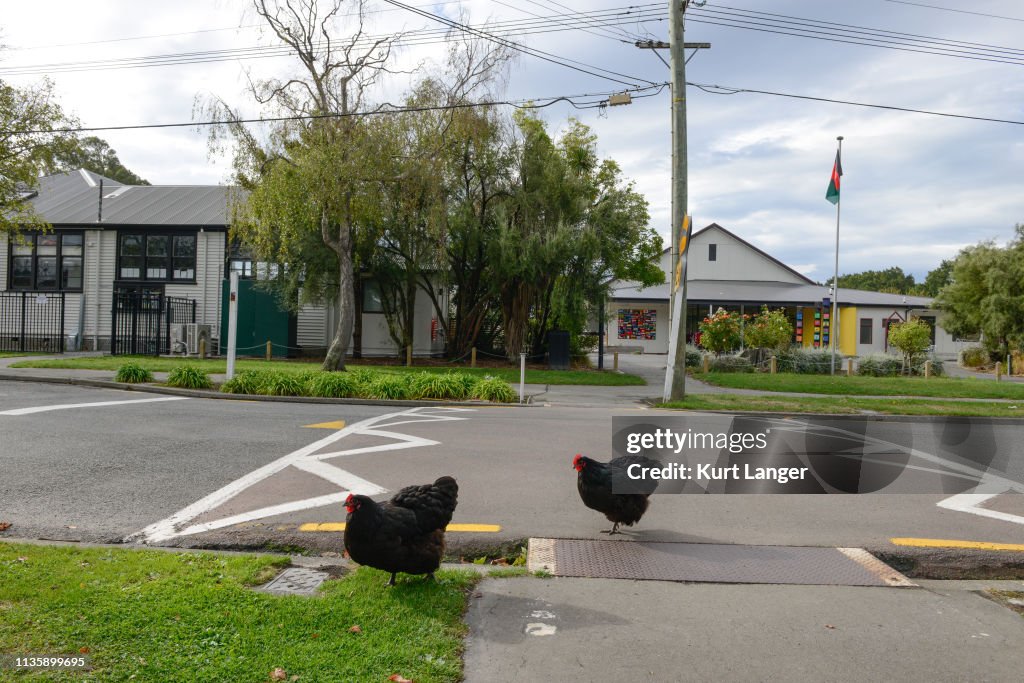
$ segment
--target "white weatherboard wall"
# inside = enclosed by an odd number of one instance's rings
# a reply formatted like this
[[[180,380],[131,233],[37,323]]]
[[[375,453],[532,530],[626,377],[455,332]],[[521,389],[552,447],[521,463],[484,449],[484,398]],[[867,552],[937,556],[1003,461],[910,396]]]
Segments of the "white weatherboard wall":
[[[605,322],[607,345],[612,346],[642,347],[644,353],[667,353],[669,341],[669,306],[665,303],[636,301],[637,302],[617,301],[608,303]],[[618,312],[623,309],[654,310],[656,315],[654,340],[619,338],[619,319]]]
[[[805,280],[726,232],[715,227],[711,226],[693,237],[687,251],[687,281],[700,280],[719,280],[781,282],[804,284]],[[709,257],[709,247],[712,243],[716,245],[716,261],[711,261]],[[668,266],[663,262],[663,269],[668,273]]]

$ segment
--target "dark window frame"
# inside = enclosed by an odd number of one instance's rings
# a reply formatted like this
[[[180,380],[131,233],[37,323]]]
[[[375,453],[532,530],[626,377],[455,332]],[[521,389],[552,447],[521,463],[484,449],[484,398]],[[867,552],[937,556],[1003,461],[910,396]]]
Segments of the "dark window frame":
[[[60,230],[48,232],[31,231],[22,234],[23,244],[14,235],[8,239],[8,260],[7,289],[13,291],[49,291],[82,292],[84,284],[84,270],[85,232],[80,230]],[[15,260],[26,260],[30,262],[29,275],[30,283],[26,285],[15,281],[16,277]],[[40,263],[43,259],[48,262],[52,260],[53,284],[40,284]],[[78,262],[78,286],[66,286],[65,281],[66,266]],[[54,240],[54,245],[40,245],[43,238],[47,241]],[[53,253],[40,253],[40,248],[53,249]],[[14,253],[28,248],[29,253]],[[76,239],[78,244],[68,243]],[[76,248],[78,253],[73,253]]]
[[[380,284],[377,280],[371,278],[363,281],[362,292],[362,312],[369,314],[385,314],[384,302]],[[373,300],[373,293],[377,294],[374,304],[369,303]]]
[[[874,320],[870,318],[860,318],[859,325],[860,323],[859,344],[865,345],[869,345],[873,344],[873,330]],[[865,331],[867,334],[867,338],[865,341]]]
[[[120,230],[117,237],[116,282],[147,282],[193,284],[197,284],[198,256],[198,231],[164,230],[159,231],[127,230]],[[139,238],[137,254],[125,254],[125,238]],[[179,244],[191,239],[191,255],[178,256]],[[164,239],[163,253],[151,254],[150,240],[155,248]],[[126,276],[123,272],[125,268],[137,268],[138,276]],[[163,271],[163,276],[150,276],[150,271]],[[186,271],[187,276],[175,276],[178,271]]]
[[[717,262],[717,243],[709,243],[708,248],[708,258],[709,262]]]

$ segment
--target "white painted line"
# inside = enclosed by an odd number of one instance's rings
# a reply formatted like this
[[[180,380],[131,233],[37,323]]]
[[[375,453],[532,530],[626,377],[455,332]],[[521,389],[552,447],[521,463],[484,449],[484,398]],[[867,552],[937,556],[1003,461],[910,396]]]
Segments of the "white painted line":
[[[189,400],[190,397],[161,397],[159,398],[135,399],[129,400],[96,402],[88,403],[66,404],[32,407],[9,410],[0,412],[0,415],[17,416],[51,411],[68,409],[100,407],[141,403],[146,403],[172,401]]]
[[[347,426],[317,441],[280,458],[234,481],[168,517],[153,524],[130,536],[126,540],[147,543],[157,543],[179,536],[188,535],[289,512],[319,507],[342,501],[351,493],[377,495],[388,490],[334,466],[321,461],[326,458],[361,453],[374,452],[433,445],[439,442],[373,428],[380,423],[394,418],[413,416],[428,418],[398,422],[425,422],[468,419],[427,413],[423,407],[366,419]],[[290,466],[293,466],[338,485],[344,491],[262,508],[195,525],[189,523],[223,504],[247,489]],[[352,449],[324,454],[316,452],[348,436],[357,434],[397,439],[397,442],[378,446]]]
[[[308,473],[312,474],[332,483],[347,491],[369,496],[385,493],[386,489],[348,472],[318,460],[306,459],[293,463],[293,466]]]
[[[1024,516],[1016,515],[988,509],[981,507],[984,502],[1001,494],[997,493],[986,493],[982,494],[972,493],[960,493],[937,503],[938,507],[1024,525]]]

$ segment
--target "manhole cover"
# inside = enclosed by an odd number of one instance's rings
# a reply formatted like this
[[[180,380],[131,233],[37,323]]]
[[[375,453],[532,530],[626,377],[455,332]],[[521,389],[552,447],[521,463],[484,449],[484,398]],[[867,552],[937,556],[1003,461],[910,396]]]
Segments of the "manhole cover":
[[[254,588],[258,591],[282,595],[313,595],[319,586],[329,577],[328,573],[313,569],[298,567],[292,567],[285,570],[268,583]]]
[[[871,586],[914,586],[909,580],[862,549],[739,545],[531,538],[529,542],[528,567],[531,571],[546,571],[555,576],[722,583]]]

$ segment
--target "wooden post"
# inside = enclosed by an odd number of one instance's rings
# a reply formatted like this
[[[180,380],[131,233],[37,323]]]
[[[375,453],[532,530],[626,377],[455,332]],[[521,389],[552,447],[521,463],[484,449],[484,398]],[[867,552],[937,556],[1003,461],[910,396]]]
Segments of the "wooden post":
[[[848,357],[847,362],[847,376],[852,378],[853,374],[853,359]]]
[[[619,352],[615,351],[613,355],[613,370],[618,371],[619,363]]]
[[[203,337],[199,339],[199,343],[198,354],[200,359],[206,359],[206,339],[207,338]]]
[[[704,355],[702,358],[702,369],[705,374],[710,372],[710,356]]]
[[[1002,377],[1002,364],[1001,362],[997,362],[996,369],[996,377],[997,381],[1001,381]]]
[[[272,341],[268,340],[266,343],[266,360],[271,362],[272,358],[272,351],[273,353]]]
[[[932,375],[932,360],[926,360],[924,366],[925,378],[930,378]]]
[[[411,368],[412,364],[412,360],[413,348],[411,344],[406,347],[406,366]]]
[[[476,368],[477,364],[477,350],[475,346],[471,350],[471,368]]]
[[[777,357],[773,356],[770,359],[770,374],[777,374]]]

